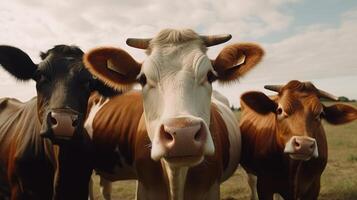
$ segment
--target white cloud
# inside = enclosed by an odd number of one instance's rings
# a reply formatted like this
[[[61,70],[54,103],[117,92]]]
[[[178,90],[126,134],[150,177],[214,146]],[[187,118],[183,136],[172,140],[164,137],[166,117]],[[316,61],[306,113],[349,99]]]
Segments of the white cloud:
[[[357,10],[351,10],[342,15],[341,21],[341,25],[337,27],[329,27],[325,25],[314,25],[310,27],[306,27],[302,32],[276,43],[263,45],[266,51],[266,56],[263,62],[245,77],[241,81],[241,83],[229,88],[220,88],[224,93],[235,105],[239,105],[239,97],[244,91],[251,90],[259,90],[267,92],[263,90],[263,84],[284,84],[293,79],[309,81],[313,81],[318,86],[322,89],[326,90],[339,96],[346,96],[357,99],[357,58],[356,54],[357,50],[357,16]]]

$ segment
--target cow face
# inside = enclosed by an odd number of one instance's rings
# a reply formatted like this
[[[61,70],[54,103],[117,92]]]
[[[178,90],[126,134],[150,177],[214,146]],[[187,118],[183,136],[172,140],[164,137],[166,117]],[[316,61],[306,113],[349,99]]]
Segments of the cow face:
[[[357,110],[353,107],[342,104],[337,104],[330,106],[324,106],[320,101],[320,97],[336,100],[336,98],[329,94],[316,88],[312,83],[308,82],[291,81],[286,86],[265,86],[265,88],[278,92],[278,95],[272,99],[259,92],[249,92],[242,95],[241,99],[248,107],[261,114],[265,115],[273,113],[275,116],[275,124],[278,144],[282,146],[285,153],[289,155],[291,159],[300,160],[308,160],[319,157],[319,149],[318,142],[320,138],[325,138],[325,133],[321,121],[323,119],[332,124],[342,124],[357,119]]]
[[[28,55],[19,49],[11,46],[0,46],[0,64],[10,73],[17,78],[24,81],[32,79],[36,81],[38,118],[42,126],[41,135],[50,138],[55,142],[59,142],[62,139],[70,139],[73,137],[81,137],[83,122],[83,118],[86,114],[87,104],[91,91],[99,89],[104,91],[106,89],[104,85],[99,83],[84,67],[82,63],[82,58],[83,52],[78,48],[74,46],[59,45],[41,54],[42,61],[38,64],[34,64]]]
[[[212,82],[218,80],[224,83],[235,80],[258,63],[263,55],[263,51],[259,46],[251,44],[237,44],[226,47],[213,62],[206,55],[207,46],[220,43],[230,39],[230,35],[210,37],[200,36],[190,30],[173,30],[169,29],[161,31],[154,39],[128,39],[127,43],[131,46],[147,50],[148,56],[141,65],[123,50],[114,48],[96,48],[85,55],[85,64],[91,72],[115,88],[125,89],[132,84],[141,83],[144,106],[144,113],[148,135],[152,144],[151,155],[152,159],[157,160],[163,158],[171,164],[190,166],[200,163],[206,155],[213,155],[215,151],[209,128],[210,120],[210,111],[212,88]]]

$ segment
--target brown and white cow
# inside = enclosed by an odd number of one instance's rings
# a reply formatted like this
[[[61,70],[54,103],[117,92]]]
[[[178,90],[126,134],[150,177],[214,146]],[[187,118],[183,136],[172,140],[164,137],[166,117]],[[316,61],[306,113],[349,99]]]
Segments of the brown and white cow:
[[[207,47],[221,43],[230,39],[231,35],[211,36],[200,36],[191,30],[181,30],[165,29],[152,39],[127,39],[128,45],[146,50],[148,56],[143,63],[136,62],[125,50],[109,47],[97,48],[87,53],[84,58],[89,71],[112,87],[120,89],[125,89],[136,83],[140,83],[143,89],[139,92],[132,92],[107,100],[91,100],[104,103],[94,105],[95,114],[90,113],[89,119],[93,122],[88,124],[88,130],[92,130],[94,146],[97,154],[97,168],[101,175],[112,181],[126,179],[138,179],[137,199],[219,199],[219,184],[235,172],[240,156],[240,137],[239,128],[234,115],[227,105],[212,97],[212,82],[217,80],[223,83],[232,82],[247,72],[260,61],[263,55],[263,51],[258,45],[245,43],[230,45],[224,48],[215,60],[211,61],[206,55]]]
[[[88,183],[92,169],[91,142],[83,127],[87,109],[87,102],[92,91],[96,90],[108,95],[111,90],[92,76],[84,67],[82,61],[83,51],[75,46],[59,45],[41,54],[42,61],[36,65],[27,54],[18,48],[4,45],[0,45],[0,63],[5,70],[18,79],[23,81],[34,80],[36,84],[37,96],[24,103],[12,98],[0,98],[0,199],[48,200],[53,199],[88,199]],[[59,149],[54,144],[59,144]]]
[[[273,199],[273,194],[278,193],[285,199],[317,199],[320,191],[320,181],[321,175],[325,168],[327,162],[328,150],[325,132],[321,122],[325,119],[328,123],[336,125],[343,124],[357,119],[357,109],[347,105],[341,104],[335,104],[330,106],[326,106],[321,103],[319,98],[322,97],[336,100],[336,98],[329,94],[316,88],[312,83],[308,82],[291,81],[284,86],[265,86],[265,88],[278,92],[277,96],[269,97],[260,92],[247,92],[241,96],[241,101],[242,111],[240,125],[242,137],[242,155],[241,164],[247,172],[256,176],[250,176],[250,184],[254,197],[255,189],[254,181],[257,181],[257,192],[260,199]]]

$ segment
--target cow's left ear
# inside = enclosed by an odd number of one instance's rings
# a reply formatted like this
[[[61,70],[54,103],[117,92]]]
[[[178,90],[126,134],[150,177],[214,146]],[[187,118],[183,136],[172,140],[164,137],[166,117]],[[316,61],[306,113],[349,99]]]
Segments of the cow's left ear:
[[[329,123],[336,125],[347,123],[357,119],[357,109],[351,106],[343,104],[333,104],[335,105],[328,106],[324,106],[324,113],[323,118]]]
[[[277,103],[276,103],[263,93],[261,92],[255,91],[252,91],[242,94],[240,104],[241,102],[241,107],[247,106],[252,110],[262,115],[266,115],[270,113],[274,113],[276,110],[278,106]]]
[[[227,46],[221,51],[217,57],[213,62],[213,67],[216,72],[218,76],[216,78],[221,82],[228,82],[233,81],[243,75],[252,68],[260,62],[264,54],[264,51],[259,45],[250,43],[240,43]]]
[[[27,54],[20,49],[15,47],[4,45],[0,45],[0,65],[2,65],[5,70],[15,77],[20,80],[26,81],[35,78],[35,73],[37,69],[37,65],[32,61],[28,54]]]
[[[121,91],[127,90],[131,88],[137,81],[137,77],[140,72],[141,68],[141,64],[136,61],[131,55],[124,50],[119,48],[109,47],[101,47],[92,50],[85,54],[83,58],[84,63],[87,69],[94,75],[111,87]]]
[[[101,95],[106,97],[110,97],[121,94],[123,92],[109,86],[102,81],[96,78],[94,78],[91,84],[91,87],[92,91],[96,91]]]

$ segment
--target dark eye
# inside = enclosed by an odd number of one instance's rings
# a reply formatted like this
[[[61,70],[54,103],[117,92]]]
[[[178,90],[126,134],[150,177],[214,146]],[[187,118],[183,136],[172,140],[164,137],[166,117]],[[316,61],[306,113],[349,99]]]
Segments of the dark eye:
[[[147,78],[146,78],[145,74],[141,74],[139,78],[136,80],[143,86],[145,86],[147,82]]]
[[[37,74],[36,78],[36,82],[41,83],[48,83],[50,81],[48,77],[44,74],[42,73],[38,73],[40,74]]]
[[[314,118],[317,120],[321,120],[324,116],[325,115],[323,111]]]
[[[209,71],[207,75],[207,81],[210,83],[215,82],[213,81],[217,80],[216,74],[215,76],[214,73],[211,71]]]
[[[278,107],[280,108],[277,108],[276,113],[277,115],[281,115],[283,112],[282,108]]]

